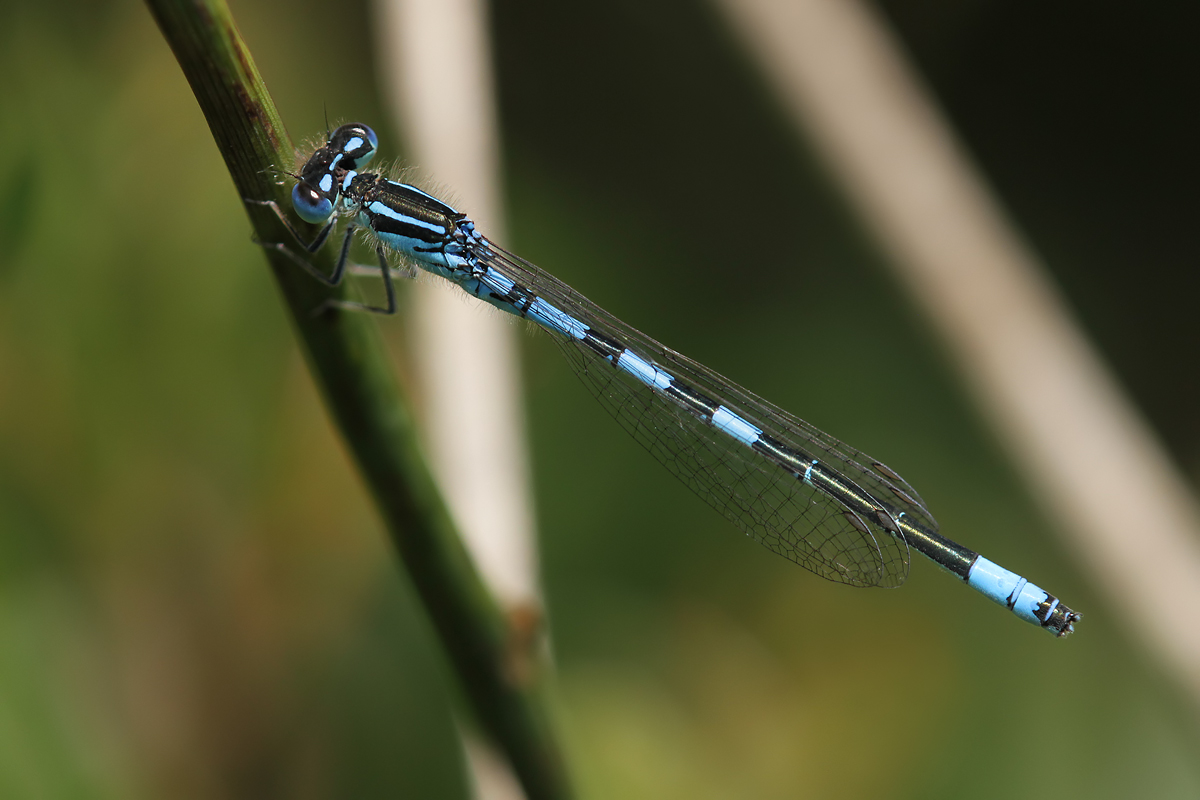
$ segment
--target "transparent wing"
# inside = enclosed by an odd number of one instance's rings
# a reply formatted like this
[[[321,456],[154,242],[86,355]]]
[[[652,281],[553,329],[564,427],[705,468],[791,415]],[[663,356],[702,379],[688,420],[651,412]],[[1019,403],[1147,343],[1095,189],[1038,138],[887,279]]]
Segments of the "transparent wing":
[[[894,522],[902,515],[934,532],[938,525],[916,492],[892,470],[612,317],[573,289],[524,260],[489,243],[476,252],[482,262],[591,328],[620,343],[689,387],[720,403],[806,459],[815,459],[871,500],[876,515],[862,514],[797,478],[796,461],[783,462],[746,446],[726,435],[664,392],[651,389],[576,339],[548,330],[586,387],[630,434],[692,490],[763,546],[826,579],[857,586],[898,587],[907,577],[910,560],[909,547]],[[891,535],[880,522],[888,522]]]

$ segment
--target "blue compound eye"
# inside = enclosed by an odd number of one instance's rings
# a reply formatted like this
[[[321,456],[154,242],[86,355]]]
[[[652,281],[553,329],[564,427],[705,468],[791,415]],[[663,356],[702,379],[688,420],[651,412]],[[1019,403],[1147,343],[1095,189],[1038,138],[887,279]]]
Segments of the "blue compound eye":
[[[321,223],[329,219],[333,212],[333,204],[330,199],[322,195],[310,186],[299,182],[292,190],[292,199],[293,205],[298,215],[305,221],[311,223]]]
[[[342,126],[336,130],[330,140],[329,146],[342,155],[339,166],[348,169],[359,169],[373,158],[378,146],[378,138],[372,129],[364,125],[356,123]]]

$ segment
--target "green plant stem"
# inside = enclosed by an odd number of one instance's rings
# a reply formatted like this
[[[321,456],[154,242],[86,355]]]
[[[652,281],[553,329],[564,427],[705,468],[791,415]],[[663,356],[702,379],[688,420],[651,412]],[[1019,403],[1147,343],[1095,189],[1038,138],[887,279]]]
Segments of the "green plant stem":
[[[554,800],[571,796],[558,744],[554,740],[539,678],[538,659],[527,637],[515,636],[474,568],[421,454],[409,408],[399,392],[371,315],[333,311],[314,316],[313,312],[329,295],[326,289],[277,252],[266,253],[287,304],[313,376],[367,484],[479,722],[508,759],[530,800]],[[149,7],[192,88],[241,197],[275,201],[287,209],[289,200],[274,176],[293,167],[294,148],[225,4],[219,0],[146,0]],[[245,205],[259,241],[288,242],[291,236],[267,206]],[[333,266],[332,247],[327,247],[312,261],[328,274]]]

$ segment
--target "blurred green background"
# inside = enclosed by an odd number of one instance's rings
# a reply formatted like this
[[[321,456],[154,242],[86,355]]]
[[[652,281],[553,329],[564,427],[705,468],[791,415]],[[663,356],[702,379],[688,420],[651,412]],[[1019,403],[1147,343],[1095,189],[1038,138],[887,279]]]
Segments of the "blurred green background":
[[[1110,601],[1085,581],[968,403],[937,343],[711,8],[695,0],[586,4],[501,0],[492,6],[511,246],[630,323],[897,468],[922,492],[946,533],[1055,592],[1086,615],[1076,636],[1057,642],[969,592],[922,560],[902,591],[859,591],[821,581],[744,539],[610,423],[546,339],[522,335],[543,571],[557,666],[554,706],[583,796],[633,798],[1200,797],[1198,710],[1114,624]],[[26,3],[0,3],[0,677],[0,798],[466,797],[456,726],[457,691],[353,470],[322,411],[242,209],[186,83],[144,8],[132,0]],[[1170,3],[1065,2],[1046,6],[986,0],[891,0],[879,3],[960,134],[1126,387],[1190,477],[1200,471],[1198,256],[1200,6]],[[296,139],[324,131],[323,115],[375,125],[385,158],[405,151],[376,98],[368,9],[361,4],[240,0],[232,9]],[[402,322],[381,321],[406,376]]]

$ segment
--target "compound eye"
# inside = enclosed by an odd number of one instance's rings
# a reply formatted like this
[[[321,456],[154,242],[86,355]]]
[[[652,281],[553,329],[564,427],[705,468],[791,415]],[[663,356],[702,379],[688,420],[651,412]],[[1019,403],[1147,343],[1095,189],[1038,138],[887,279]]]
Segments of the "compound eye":
[[[298,215],[305,221],[311,223],[321,223],[329,219],[333,212],[333,205],[330,199],[320,194],[312,187],[299,182],[292,190],[292,199],[293,205]]]
[[[342,126],[335,133],[331,140],[331,144],[343,155],[340,165],[348,169],[359,169],[373,158],[378,146],[377,137],[373,130],[364,125],[356,123]]]

